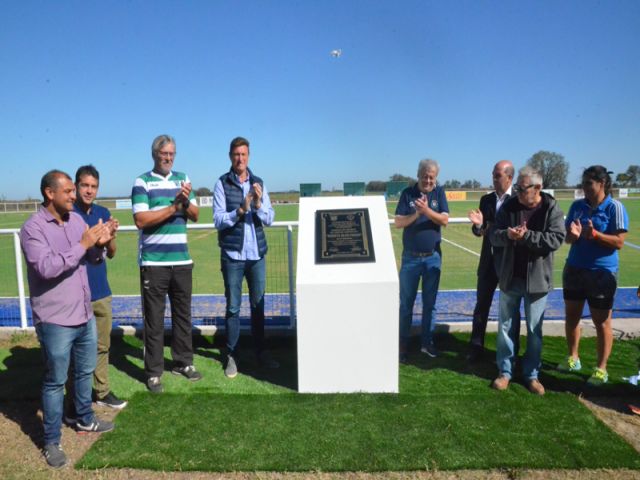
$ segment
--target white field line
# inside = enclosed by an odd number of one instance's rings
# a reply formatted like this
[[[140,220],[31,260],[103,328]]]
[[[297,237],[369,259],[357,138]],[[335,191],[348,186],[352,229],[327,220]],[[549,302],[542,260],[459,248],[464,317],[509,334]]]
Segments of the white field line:
[[[624,244],[632,248],[640,250],[640,245],[637,245],[627,241],[625,241]]]
[[[478,253],[467,248],[443,237],[441,237],[443,242],[444,241],[456,247],[460,248],[460,249],[478,257],[480,257],[480,253]]]

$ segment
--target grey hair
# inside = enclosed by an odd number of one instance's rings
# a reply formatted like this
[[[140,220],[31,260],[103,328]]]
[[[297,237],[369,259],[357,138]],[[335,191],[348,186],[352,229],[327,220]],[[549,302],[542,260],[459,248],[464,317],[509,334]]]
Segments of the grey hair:
[[[176,145],[175,139],[172,136],[165,134],[157,136],[153,141],[151,149],[152,151],[152,156],[154,160],[157,160],[157,152],[161,149],[167,144],[171,144]]]
[[[418,166],[418,170],[417,174],[418,178],[422,177],[425,171],[430,170],[436,170],[436,177],[439,173],[440,168],[438,162],[432,159],[427,158],[420,161]]]
[[[525,166],[519,170],[518,175],[518,179],[528,177],[533,185],[538,185],[542,187],[543,185],[543,180],[541,174],[535,169],[529,166]]]

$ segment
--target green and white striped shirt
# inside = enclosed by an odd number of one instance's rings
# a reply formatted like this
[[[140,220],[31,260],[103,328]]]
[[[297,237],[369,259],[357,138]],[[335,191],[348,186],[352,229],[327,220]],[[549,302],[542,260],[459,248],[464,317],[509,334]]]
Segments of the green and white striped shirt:
[[[187,218],[184,212],[180,211],[162,223],[139,231],[139,250],[138,261],[140,266],[163,266],[186,265],[193,263],[188,251],[187,240]],[[137,177],[134,184],[131,195],[133,215],[140,212],[159,210],[171,205],[179,192],[182,183],[190,183],[188,176],[184,173],[172,171],[166,178],[152,170]],[[193,190],[189,197],[191,203],[195,205],[196,199]]]

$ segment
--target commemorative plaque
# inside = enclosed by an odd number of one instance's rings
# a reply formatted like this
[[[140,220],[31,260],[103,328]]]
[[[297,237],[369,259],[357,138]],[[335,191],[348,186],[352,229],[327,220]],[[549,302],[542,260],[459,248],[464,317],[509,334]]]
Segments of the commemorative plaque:
[[[355,209],[316,210],[315,264],[340,263],[352,263],[375,262],[375,255],[368,208],[353,208]]]

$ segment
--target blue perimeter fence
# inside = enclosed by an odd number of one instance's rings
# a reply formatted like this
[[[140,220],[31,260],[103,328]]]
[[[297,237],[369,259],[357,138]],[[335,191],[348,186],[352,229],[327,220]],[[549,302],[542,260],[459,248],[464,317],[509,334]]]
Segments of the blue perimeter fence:
[[[436,323],[458,323],[471,321],[475,304],[475,290],[446,290],[439,292],[436,305]],[[197,327],[207,326],[224,327],[225,299],[223,295],[194,295],[192,301],[192,315],[193,325]],[[295,321],[290,314],[290,294],[267,294],[265,300],[266,328],[291,329],[295,328]],[[142,328],[142,313],[140,295],[113,296],[113,328],[127,326]],[[614,318],[640,318],[640,300],[636,297],[636,288],[619,288],[616,294],[613,311]],[[20,317],[19,298],[0,298],[0,327],[21,327]],[[556,289],[550,292],[545,313],[545,320],[564,320],[564,303],[561,289]],[[244,295],[241,311],[241,325],[248,329],[250,325],[248,296]],[[422,313],[421,293],[418,293],[414,309],[413,324],[419,326]],[[497,319],[498,291],[496,292],[490,314],[491,322]],[[33,326],[30,306],[28,301],[26,307],[29,327]],[[165,314],[165,325],[170,327],[170,312],[168,304]],[[590,318],[588,310],[585,305],[584,318]]]

